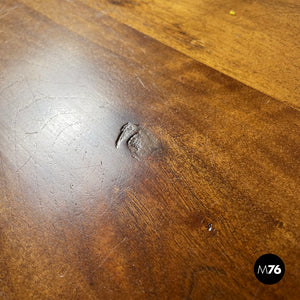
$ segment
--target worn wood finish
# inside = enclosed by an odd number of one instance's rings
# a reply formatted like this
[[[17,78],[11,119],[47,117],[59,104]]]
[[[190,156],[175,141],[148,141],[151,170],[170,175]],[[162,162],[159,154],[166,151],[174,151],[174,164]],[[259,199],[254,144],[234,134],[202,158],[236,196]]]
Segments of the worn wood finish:
[[[269,299],[295,299],[299,292],[296,263],[299,256],[299,213],[298,209],[299,163],[299,111],[210,68],[80,2],[50,1],[46,2],[5,0],[1,2],[0,33],[0,246],[0,297],[4,299]],[[158,151],[146,159],[137,160],[131,157],[125,144],[116,150],[115,145],[121,126],[129,121],[142,125],[153,133],[160,143]],[[286,273],[282,281],[273,286],[264,286],[254,277],[253,264],[259,256],[269,251],[278,255],[285,261]]]
[[[299,87],[300,67],[299,58],[300,46],[300,28],[299,24],[300,14],[300,4],[298,0],[278,1],[267,0],[259,1],[241,1],[203,0],[199,1],[191,0],[145,0],[141,1],[131,0],[81,0],[96,9],[115,18],[120,21],[201,62],[244,83],[278,99],[289,103],[299,108],[300,104],[300,91]],[[28,1],[45,12],[45,5],[42,0]],[[235,10],[235,17],[229,14],[230,10]]]

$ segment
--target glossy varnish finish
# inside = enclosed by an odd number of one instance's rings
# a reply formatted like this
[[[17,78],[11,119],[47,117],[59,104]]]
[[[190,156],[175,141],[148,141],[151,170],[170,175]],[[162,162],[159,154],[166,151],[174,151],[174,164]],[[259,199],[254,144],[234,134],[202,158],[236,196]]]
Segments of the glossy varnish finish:
[[[299,145],[299,111],[194,60],[93,8],[79,1],[5,1],[1,3],[0,28],[0,160],[0,296],[4,299],[236,299],[295,299],[300,292],[297,283],[298,227]],[[132,157],[124,143],[117,149],[115,145],[121,127],[128,122],[141,125],[151,132],[159,142],[159,148],[150,156],[139,160]],[[253,274],[254,261],[261,255],[269,252],[279,255],[286,264],[286,273],[282,281],[273,286],[263,286]]]

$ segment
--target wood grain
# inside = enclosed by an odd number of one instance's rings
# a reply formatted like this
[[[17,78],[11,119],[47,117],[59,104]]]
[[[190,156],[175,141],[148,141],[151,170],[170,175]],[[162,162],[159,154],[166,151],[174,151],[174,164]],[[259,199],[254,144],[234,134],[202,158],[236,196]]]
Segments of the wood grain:
[[[79,1],[54,1],[4,0],[1,4],[0,31],[0,297],[4,299],[291,299],[297,299],[299,292],[297,263],[299,255],[299,111],[209,67]],[[132,158],[125,144],[116,150],[115,145],[121,126],[128,122],[141,124],[159,140],[159,150],[148,158],[139,160]],[[262,285],[254,276],[253,267],[258,256],[270,252],[280,255],[286,266],[286,274],[278,284],[271,286]]]
[[[245,1],[235,0],[225,2],[221,0],[203,0],[199,1],[189,0],[145,0],[141,1],[129,0],[81,0],[96,9],[114,18],[201,62],[275,98],[299,108],[300,104],[300,91],[299,87],[300,69],[299,55],[300,51],[300,27],[299,23],[300,15],[300,5],[298,0],[278,1],[267,0],[259,1]],[[42,10],[46,9],[42,0],[30,1],[30,3]],[[230,9],[235,11],[235,16],[229,15]]]

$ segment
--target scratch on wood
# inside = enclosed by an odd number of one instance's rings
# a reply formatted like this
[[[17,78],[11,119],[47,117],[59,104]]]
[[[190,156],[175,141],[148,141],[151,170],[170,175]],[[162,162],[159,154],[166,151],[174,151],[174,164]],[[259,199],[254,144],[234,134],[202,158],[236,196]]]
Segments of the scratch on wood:
[[[121,241],[109,251],[107,255],[106,255],[98,266],[92,273],[96,272],[100,267],[101,269],[101,265],[102,267],[103,265],[113,252],[123,243],[127,240],[127,237],[126,237]]]
[[[52,145],[54,146],[56,143],[56,142],[63,132],[67,130],[67,129],[76,125],[80,123],[79,121],[76,122],[68,125],[58,133]]]
[[[8,85],[2,89],[1,88],[0,94],[1,96],[3,92],[21,81],[17,80],[13,82]]]
[[[2,8],[0,11],[1,14],[3,10],[4,12],[1,16],[0,14],[0,19],[4,18],[6,16],[12,11],[19,7],[21,5],[15,5],[15,6],[5,9]]]
[[[138,75],[137,78],[141,85],[145,88],[146,88],[143,82],[139,77]]]
[[[29,158],[18,168],[16,172],[18,173],[29,161],[32,157],[33,156],[29,156]]]
[[[48,119],[41,128],[42,131],[48,124],[49,123],[55,118],[61,115],[66,115],[73,114],[75,113],[68,113],[60,112],[62,113],[58,113]]]

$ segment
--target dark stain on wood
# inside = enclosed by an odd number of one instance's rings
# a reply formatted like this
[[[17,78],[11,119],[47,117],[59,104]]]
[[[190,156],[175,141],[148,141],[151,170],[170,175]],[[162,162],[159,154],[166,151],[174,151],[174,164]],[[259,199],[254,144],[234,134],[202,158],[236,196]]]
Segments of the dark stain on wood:
[[[116,6],[126,7],[130,7],[138,5],[139,4],[135,1],[129,0],[108,0],[109,3]]]

